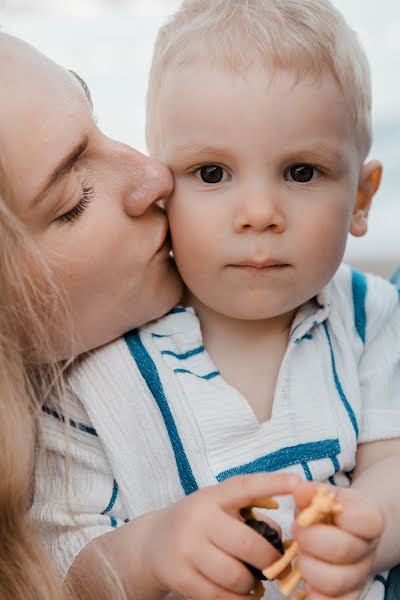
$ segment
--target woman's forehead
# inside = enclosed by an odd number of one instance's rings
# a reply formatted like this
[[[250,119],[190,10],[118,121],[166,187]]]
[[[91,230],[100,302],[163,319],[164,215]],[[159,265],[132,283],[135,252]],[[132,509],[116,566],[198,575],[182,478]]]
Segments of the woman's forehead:
[[[0,83],[2,91],[0,98],[0,107],[4,110],[13,106],[21,106],[32,107],[32,103],[46,104],[47,95],[50,95],[50,101],[74,91],[83,96],[81,87],[73,76],[67,71],[24,41],[4,33],[0,33]],[[0,116],[4,116],[4,111]]]
[[[5,34],[0,34],[0,120],[0,133],[2,141],[0,152],[0,162],[7,181],[5,187],[12,187],[13,195],[27,196],[30,192],[29,187],[35,188],[36,179],[40,180],[57,156],[69,151],[84,134],[91,112],[91,108],[81,85],[73,75],[50,60],[26,43]]]

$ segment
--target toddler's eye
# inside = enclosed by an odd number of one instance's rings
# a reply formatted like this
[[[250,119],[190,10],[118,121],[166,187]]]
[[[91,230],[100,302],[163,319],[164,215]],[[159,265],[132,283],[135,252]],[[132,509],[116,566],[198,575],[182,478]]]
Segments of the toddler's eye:
[[[223,167],[216,165],[206,165],[196,170],[195,174],[200,177],[202,181],[208,184],[217,184],[227,180],[229,176],[225,169]]]
[[[300,165],[295,165],[288,170],[285,177],[287,180],[296,182],[301,183],[307,183],[311,181],[320,177],[321,173],[314,167],[310,165],[306,165],[298,164]]]

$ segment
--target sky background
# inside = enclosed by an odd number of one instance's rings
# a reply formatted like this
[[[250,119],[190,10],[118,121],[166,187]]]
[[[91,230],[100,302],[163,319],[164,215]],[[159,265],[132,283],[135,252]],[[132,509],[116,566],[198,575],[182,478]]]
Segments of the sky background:
[[[109,135],[126,142],[144,151],[144,98],[153,42],[159,26],[180,4],[180,0],[0,0],[0,24],[8,31],[24,38],[58,62],[77,71],[87,81],[93,96],[100,127]],[[377,196],[371,215],[370,232],[362,240],[350,238],[347,253],[348,260],[371,259],[392,259],[400,261],[400,206],[397,182],[400,160],[400,0],[334,0],[334,4],[342,11],[351,25],[359,34],[369,57],[372,71],[374,102],[374,145],[370,156],[382,160],[385,170],[382,188]]]

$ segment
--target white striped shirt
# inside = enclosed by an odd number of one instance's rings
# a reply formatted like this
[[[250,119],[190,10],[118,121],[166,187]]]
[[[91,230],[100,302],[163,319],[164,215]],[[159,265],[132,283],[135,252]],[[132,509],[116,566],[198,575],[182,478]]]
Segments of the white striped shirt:
[[[42,450],[38,458],[35,499],[32,513],[47,544],[64,572],[88,540],[119,526],[145,512],[166,506],[203,486],[214,484],[234,474],[278,470],[295,472],[308,479],[349,487],[358,444],[400,436],[400,306],[398,289],[378,277],[363,274],[343,266],[319,295],[298,310],[278,378],[270,421],[260,424],[245,398],[224,380],[204,348],[199,323],[192,309],[178,307],[162,318],[92,353],[77,366],[70,378],[71,394],[68,406],[69,439],[65,439],[64,417],[59,409],[44,407],[42,423]],[[285,538],[289,536],[293,515],[292,500],[281,498],[281,508],[270,516],[281,524]],[[367,600],[384,598],[384,575],[368,583]],[[72,459],[69,469],[69,501],[66,500],[63,459],[66,454]],[[273,583],[268,583],[268,598],[282,598]]]

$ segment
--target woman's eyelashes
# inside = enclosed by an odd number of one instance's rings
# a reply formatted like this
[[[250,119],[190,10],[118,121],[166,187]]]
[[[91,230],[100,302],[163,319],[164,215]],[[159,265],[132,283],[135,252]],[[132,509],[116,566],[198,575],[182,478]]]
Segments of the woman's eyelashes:
[[[67,212],[56,218],[55,221],[59,224],[69,223],[74,221],[78,219],[84,212],[88,205],[92,199],[94,192],[93,186],[82,184],[82,194],[80,199],[78,203],[71,209]]]

